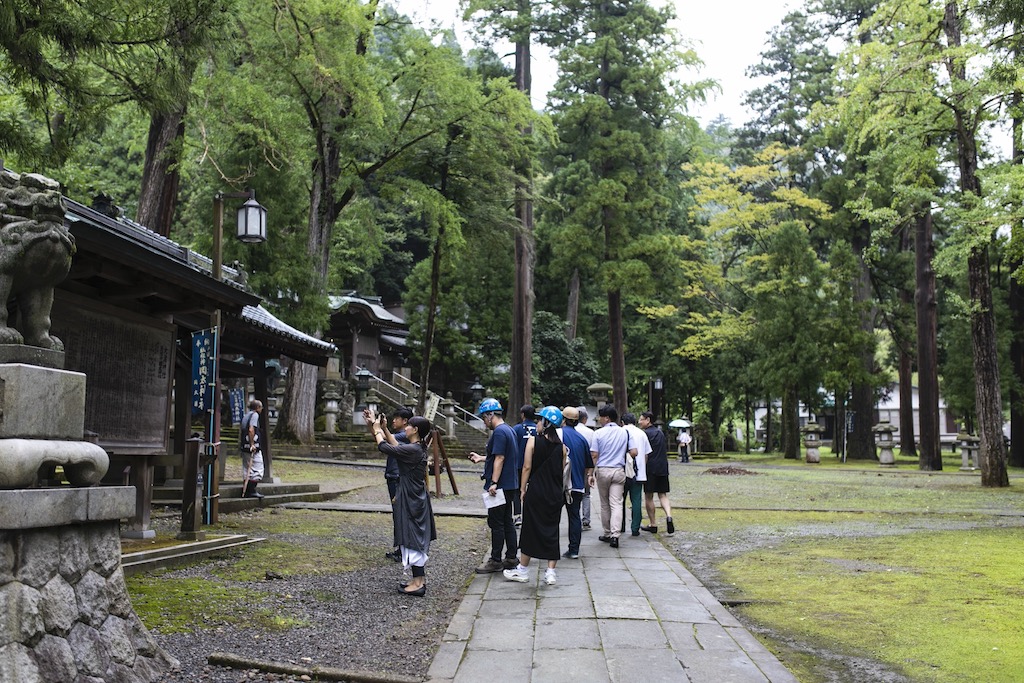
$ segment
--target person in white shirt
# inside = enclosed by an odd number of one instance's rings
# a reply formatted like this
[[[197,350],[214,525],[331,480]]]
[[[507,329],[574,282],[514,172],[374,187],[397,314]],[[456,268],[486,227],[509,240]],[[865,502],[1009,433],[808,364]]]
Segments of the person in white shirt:
[[[642,523],[642,515],[644,502],[643,485],[647,478],[646,473],[646,457],[652,450],[650,442],[647,436],[636,424],[637,420],[635,415],[629,411],[622,415],[623,426],[629,437],[629,452],[632,457],[627,457],[626,464],[626,477],[624,493],[629,496],[631,505],[630,527],[632,536],[639,536]]]
[[[680,429],[678,435],[677,439],[679,446],[678,450],[680,462],[688,463],[690,458],[689,449],[689,445],[693,439],[685,429]]]
[[[591,487],[597,486],[600,499],[603,534],[598,540],[609,543],[614,548],[619,548],[619,536],[623,518],[623,492],[625,480],[625,463],[627,454],[635,457],[635,451],[630,453],[628,433],[617,423],[618,417],[617,411],[613,406],[605,405],[599,409],[599,420],[602,426],[594,433],[594,441],[591,452],[596,469],[591,482]]]

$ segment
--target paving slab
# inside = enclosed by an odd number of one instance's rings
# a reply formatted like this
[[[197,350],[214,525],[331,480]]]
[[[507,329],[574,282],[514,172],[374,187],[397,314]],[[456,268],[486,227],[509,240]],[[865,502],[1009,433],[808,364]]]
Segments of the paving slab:
[[[477,575],[450,623],[428,673],[429,683],[478,683],[500,677],[503,683],[612,683],[655,679],[683,683],[796,683],[795,677],[716,599],[654,535],[622,536],[618,550],[598,540],[598,533],[584,532],[579,560],[558,560],[556,585],[546,585],[542,579],[546,562],[533,560],[527,583],[509,582],[500,574]],[[565,518],[562,520],[562,550],[567,547]]]

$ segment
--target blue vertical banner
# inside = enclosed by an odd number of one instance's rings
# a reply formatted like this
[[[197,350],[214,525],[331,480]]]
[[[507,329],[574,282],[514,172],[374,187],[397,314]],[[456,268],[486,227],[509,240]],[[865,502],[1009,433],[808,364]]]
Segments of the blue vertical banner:
[[[245,403],[245,390],[241,388],[231,388],[229,392],[231,415],[232,424],[241,424],[244,415]]]
[[[194,332],[192,336],[192,415],[203,413],[212,409],[212,404],[215,354],[214,353],[214,332],[211,328]]]

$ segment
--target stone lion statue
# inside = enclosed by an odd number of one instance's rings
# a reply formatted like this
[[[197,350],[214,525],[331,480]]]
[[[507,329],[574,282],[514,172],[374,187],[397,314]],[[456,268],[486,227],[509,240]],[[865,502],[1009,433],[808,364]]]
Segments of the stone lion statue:
[[[74,238],[64,225],[64,206],[59,183],[38,174],[16,174],[0,166],[0,303],[0,344],[23,344],[63,352],[63,342],[50,335],[50,316],[55,286],[68,275],[75,248]],[[18,311],[18,329],[9,325],[7,303],[16,298]]]

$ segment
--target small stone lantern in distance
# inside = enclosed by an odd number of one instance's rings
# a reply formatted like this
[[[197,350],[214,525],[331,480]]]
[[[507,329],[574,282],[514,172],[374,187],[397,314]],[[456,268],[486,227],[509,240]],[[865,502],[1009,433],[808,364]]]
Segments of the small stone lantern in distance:
[[[875,435],[876,444],[879,450],[878,458],[881,466],[895,466],[895,461],[893,449],[894,445],[893,434],[897,428],[886,420],[875,425],[872,429]]]
[[[820,463],[820,454],[819,450],[821,443],[821,439],[820,435],[824,431],[824,427],[820,425],[815,421],[811,421],[800,430],[804,433],[804,443],[806,451],[805,460],[808,463]]]

